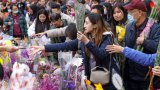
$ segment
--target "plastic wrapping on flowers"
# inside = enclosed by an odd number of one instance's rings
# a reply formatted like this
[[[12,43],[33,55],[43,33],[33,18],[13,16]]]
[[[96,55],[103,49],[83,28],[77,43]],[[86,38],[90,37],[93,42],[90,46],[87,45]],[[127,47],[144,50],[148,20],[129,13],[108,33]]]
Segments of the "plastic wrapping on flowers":
[[[81,83],[83,80],[82,81],[82,76],[84,76],[82,72],[85,69],[81,66],[82,62],[82,59],[78,58],[73,58],[72,53],[73,52],[66,52],[62,53],[62,52],[58,55],[61,56],[58,60],[60,64],[60,66],[55,65],[54,62],[50,61],[49,61],[47,56],[42,56],[41,53],[36,53],[35,55],[31,55],[29,54],[35,50],[31,48],[30,49],[30,45],[43,45],[47,42],[43,43],[46,39],[45,37],[40,39],[38,38],[31,40],[31,44],[26,46],[23,42],[20,42],[18,45],[22,46],[22,48],[16,52],[8,54],[9,63],[6,64],[6,61],[3,66],[4,66],[5,78],[3,82],[2,87],[0,87],[0,90],[3,88],[9,87],[9,89],[8,90],[12,89],[13,90],[38,90],[78,90],[82,89]],[[9,78],[8,76],[9,74]]]

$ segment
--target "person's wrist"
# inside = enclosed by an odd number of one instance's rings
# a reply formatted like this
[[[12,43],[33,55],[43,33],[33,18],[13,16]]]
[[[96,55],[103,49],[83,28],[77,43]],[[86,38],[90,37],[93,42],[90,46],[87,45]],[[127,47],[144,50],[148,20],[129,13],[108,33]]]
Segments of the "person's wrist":
[[[41,51],[45,51],[45,46],[42,46],[41,49]]]
[[[121,47],[120,52],[123,53],[124,49],[124,47]]]
[[[47,32],[43,32],[44,35],[48,33]]]
[[[85,45],[89,43],[89,39],[87,39],[84,41]]]

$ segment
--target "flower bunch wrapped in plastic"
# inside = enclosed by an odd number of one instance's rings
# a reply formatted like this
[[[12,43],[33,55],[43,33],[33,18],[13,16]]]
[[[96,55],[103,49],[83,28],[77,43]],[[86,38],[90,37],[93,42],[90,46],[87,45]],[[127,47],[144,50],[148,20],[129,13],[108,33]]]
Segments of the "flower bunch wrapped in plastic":
[[[9,57],[9,53],[5,51],[1,52],[0,53],[0,63],[3,64],[5,62],[6,63],[10,62]],[[5,40],[1,42],[1,46],[11,46],[12,44],[13,43],[9,40]]]
[[[26,64],[22,64],[15,62],[13,66],[13,71],[10,78],[10,89],[13,90],[33,90],[34,88],[34,83],[36,79],[33,74],[29,72],[30,69],[29,68]]]
[[[85,69],[81,67],[82,63],[82,58],[77,58],[73,57],[75,58],[69,58],[71,59],[67,62],[68,63],[64,65],[62,69],[63,83],[62,88],[63,86],[63,89],[75,90],[76,89],[77,90],[82,89],[81,85],[82,71]]]
[[[118,36],[117,41],[118,42],[122,42],[124,38],[125,34],[126,31],[124,27],[120,26],[117,25],[116,28],[117,38]]]
[[[160,0],[152,0],[154,4],[155,5],[159,7],[160,9]]]
[[[156,20],[158,15],[158,0],[154,1],[156,2],[151,2],[150,4],[150,6],[152,9],[147,23],[145,28],[144,29],[141,33],[141,35],[144,35],[145,40],[149,35],[151,28]],[[143,51],[143,48],[140,44],[137,48],[137,50],[142,51]],[[151,3],[152,3],[154,4],[152,5]]]
[[[0,62],[3,66],[4,70],[4,79],[8,81],[10,75],[12,70],[11,69],[12,65],[10,59],[10,53],[6,51],[2,51],[4,52],[0,52]],[[11,46],[12,44],[13,43],[9,40],[3,40],[2,42],[1,40],[1,45],[4,46]]]
[[[29,55],[30,51],[29,48],[22,48],[16,52],[10,53],[10,56],[9,56],[12,64],[16,63],[14,62],[26,63],[32,71],[33,68],[33,63],[35,59],[39,58],[39,56],[37,55],[32,55],[34,56]]]
[[[46,61],[40,60],[42,61],[39,61],[36,72],[35,71],[36,76],[38,79],[42,79],[44,74],[52,74],[58,67],[54,65],[54,63],[50,61]]]
[[[101,84],[100,83],[98,84],[93,84],[93,86],[90,80],[85,80],[85,85],[86,83],[87,90],[104,90]]]
[[[44,74],[42,80],[41,78],[39,82],[40,82],[39,88],[38,86],[38,90],[61,90],[60,87],[60,80],[58,80],[62,77],[60,75],[46,74]]]
[[[38,63],[37,69],[36,72],[35,72],[38,84],[34,87],[36,87],[36,90],[62,90],[60,89],[61,85],[61,74],[53,74],[53,72],[57,69],[57,65],[56,67],[53,62],[48,61],[43,58],[42,57]]]
[[[12,64],[13,64],[18,60],[20,59],[19,55],[15,52],[14,53],[10,53],[10,59]]]
[[[31,45],[39,45],[40,46],[45,45],[49,43],[50,43],[50,39],[48,38],[44,35],[45,36],[39,37],[35,37],[31,39],[30,38]]]

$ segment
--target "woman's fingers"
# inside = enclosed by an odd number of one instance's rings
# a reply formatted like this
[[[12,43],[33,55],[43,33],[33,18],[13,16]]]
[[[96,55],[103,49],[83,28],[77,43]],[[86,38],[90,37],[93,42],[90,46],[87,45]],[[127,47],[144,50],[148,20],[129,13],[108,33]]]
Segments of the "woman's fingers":
[[[113,48],[115,47],[112,45],[106,45],[108,46],[104,49],[108,49]]]
[[[41,51],[42,50],[38,49],[35,50],[28,55],[32,55],[31,56],[36,54],[37,53]]]
[[[30,48],[36,49],[40,48],[40,46],[31,46]]]
[[[111,49],[106,49],[107,52],[111,53],[115,53],[117,51],[113,48],[109,48]]]
[[[160,68],[153,68],[152,71],[154,75],[160,76]]]
[[[106,51],[115,51],[115,49],[114,45],[107,45],[106,49],[105,47]]]
[[[79,34],[83,34],[79,31],[77,33]]]
[[[80,41],[82,39],[83,35],[79,30],[77,33],[77,37]]]
[[[32,52],[28,55],[33,55],[39,52],[44,50],[44,47],[42,46],[31,46]]]
[[[155,72],[160,72],[160,69],[157,69],[153,68],[152,70]]]
[[[107,51],[110,53],[122,53],[124,49],[123,47],[116,45],[107,45],[106,50]]]

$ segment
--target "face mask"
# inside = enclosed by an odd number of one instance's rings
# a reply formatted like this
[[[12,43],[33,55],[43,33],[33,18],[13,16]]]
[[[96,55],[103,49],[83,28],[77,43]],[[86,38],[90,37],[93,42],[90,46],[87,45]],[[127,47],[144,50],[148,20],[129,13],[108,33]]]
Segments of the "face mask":
[[[104,14],[106,15],[107,14],[107,10],[105,8],[104,10]]]
[[[130,21],[134,21],[134,19],[132,15],[128,14],[128,20]],[[136,21],[136,20],[135,19],[135,21]]]
[[[11,9],[8,9],[9,14],[11,11]]]
[[[17,10],[12,13],[16,14],[18,13],[18,10]]]

